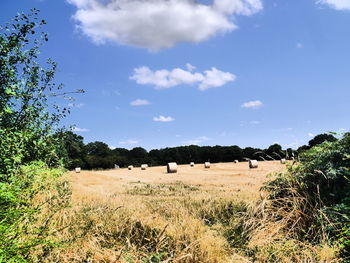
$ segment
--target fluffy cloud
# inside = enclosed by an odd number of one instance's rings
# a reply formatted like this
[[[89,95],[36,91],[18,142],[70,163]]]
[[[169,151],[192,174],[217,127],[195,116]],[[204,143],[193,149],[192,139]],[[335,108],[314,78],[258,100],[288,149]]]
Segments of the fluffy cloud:
[[[130,103],[131,106],[139,106],[148,105],[151,103],[147,100],[143,99],[137,99],[131,102]]]
[[[181,42],[187,42],[196,43],[204,41],[220,33],[230,32],[238,27],[235,23],[235,15],[244,15],[249,16],[258,12],[263,8],[261,0],[213,0],[213,4],[205,4],[192,0],[109,0],[105,1],[97,0],[66,0],[70,3],[76,6],[77,10],[73,17],[77,23],[77,27],[97,44],[103,43],[109,41],[121,44],[146,48],[152,50],[158,50],[164,48],[169,48]]]
[[[187,70],[191,72],[196,69],[196,67],[188,63],[186,65]]]
[[[85,128],[74,127],[72,130],[72,131],[79,132],[88,132],[89,130]]]
[[[158,116],[160,117],[153,117],[153,121],[160,122],[171,122],[175,120],[174,118],[169,116],[167,117],[166,117],[162,115]]]
[[[125,141],[120,141],[119,144],[124,145],[138,144],[139,142],[140,141],[130,139]]]
[[[350,10],[350,1],[348,0],[319,0],[318,3],[323,4],[325,4],[337,10]]]
[[[246,102],[241,105],[241,107],[245,108],[249,108],[256,109],[260,108],[264,105],[263,104],[260,100],[255,100],[257,101],[252,101]]]
[[[209,140],[209,138],[205,136],[201,136],[194,139],[190,140],[184,142],[185,145],[198,145],[204,142]]]
[[[228,72],[224,72],[217,69],[213,67],[209,70],[204,71],[204,73],[192,72],[195,67],[189,64],[186,64],[188,70],[177,68],[170,70],[163,69],[154,71],[149,68],[145,66],[134,69],[134,73],[129,79],[135,80],[138,84],[145,85],[155,85],[156,88],[169,88],[180,85],[186,85],[197,84],[200,90],[204,91],[210,88],[219,87],[224,85],[229,82],[234,81],[237,77],[233,74]]]
[[[220,87],[226,84],[227,82],[234,81],[236,77],[232,74],[228,72],[222,72],[214,67],[210,70],[207,70],[203,73],[205,73],[204,77],[199,86],[199,89],[203,91],[204,90],[215,87]]]

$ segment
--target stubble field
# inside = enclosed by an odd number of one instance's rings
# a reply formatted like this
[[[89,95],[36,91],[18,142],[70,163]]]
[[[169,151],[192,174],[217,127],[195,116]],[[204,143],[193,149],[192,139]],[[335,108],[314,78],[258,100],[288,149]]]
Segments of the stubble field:
[[[80,212],[73,218],[66,218],[67,221],[73,221],[77,228],[69,230],[76,236],[82,236],[74,244],[57,255],[60,261],[67,262],[89,260],[93,262],[251,262],[244,251],[246,241],[244,232],[245,216],[248,205],[257,201],[263,194],[260,189],[268,174],[282,170],[286,167],[278,161],[259,162],[259,169],[249,169],[247,162],[236,163],[222,163],[212,164],[209,169],[204,168],[204,164],[196,164],[194,168],[189,165],[179,165],[177,174],[166,174],[166,167],[149,167],[145,171],[136,166],[133,170],[123,169],[118,169],[99,171],[83,171],[79,173],[71,172],[69,176],[72,188],[73,209]]]
[[[82,202],[85,198],[114,197],[116,200],[126,198],[129,204],[132,199],[138,199],[141,195],[144,200],[145,196],[152,197],[156,196],[161,197],[180,197],[193,198],[230,196],[242,201],[253,201],[261,195],[260,189],[267,175],[277,171],[281,171],[286,166],[277,161],[259,162],[258,169],[249,169],[247,162],[236,163],[221,163],[211,164],[211,168],[204,168],[204,164],[196,164],[193,168],[188,165],[179,165],[177,173],[168,174],[165,166],[149,167],[144,171],[139,167],[135,167],[131,170],[125,169],[119,169],[95,171],[83,171],[80,173],[71,172],[71,181],[73,189],[73,200],[76,202]]]

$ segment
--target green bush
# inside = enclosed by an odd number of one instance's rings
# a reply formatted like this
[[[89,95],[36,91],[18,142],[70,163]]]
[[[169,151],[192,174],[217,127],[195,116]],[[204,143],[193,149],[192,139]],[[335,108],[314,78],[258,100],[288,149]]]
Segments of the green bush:
[[[70,191],[66,182],[58,180],[61,176],[64,170],[57,168],[49,168],[42,162],[35,162],[28,165],[20,167],[19,171],[10,183],[0,183],[0,205],[1,209],[0,216],[0,262],[30,262],[43,256],[49,250],[59,244],[54,238],[53,232],[56,231],[50,227],[50,222],[56,213],[68,205],[70,198]]]
[[[298,211],[298,218],[290,221],[289,227],[293,226],[293,230],[299,239],[306,239],[312,242],[320,242],[326,240],[331,244],[339,248],[339,254],[342,258],[346,258],[350,257],[350,150],[350,134],[346,133],[341,139],[331,142],[327,141],[315,146],[301,154],[299,164],[295,164],[289,167],[288,172],[279,174],[276,178],[267,184],[265,188],[270,191],[270,200],[276,200],[276,208],[280,208],[281,200],[283,200],[284,209],[290,211]]]
[[[28,14],[19,14],[11,22],[0,28],[0,192],[0,262],[40,262],[42,257],[57,243],[54,239],[54,230],[50,228],[50,223],[55,214],[69,203],[69,190],[66,183],[59,179],[63,172],[61,168],[51,168],[61,166],[64,154],[61,137],[56,136],[60,120],[70,111],[66,108],[61,108],[52,101],[59,96],[65,96],[68,92],[62,92],[63,85],[56,85],[53,81],[57,66],[53,61],[48,60],[44,69],[39,63],[40,46],[47,40],[47,35],[43,33],[37,33],[46,22],[38,18],[38,10],[34,9]]]

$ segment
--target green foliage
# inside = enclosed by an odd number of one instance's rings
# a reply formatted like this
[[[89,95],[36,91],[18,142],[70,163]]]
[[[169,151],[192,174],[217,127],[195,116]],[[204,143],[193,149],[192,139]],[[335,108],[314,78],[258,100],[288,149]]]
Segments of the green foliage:
[[[284,154],[282,150],[282,147],[278,144],[274,144],[270,146],[269,145],[268,149],[267,149],[264,151],[267,156],[271,159],[277,159],[275,158],[281,159]]]
[[[76,167],[84,167],[85,165],[85,161],[86,151],[85,146],[83,141],[83,137],[76,134],[70,131],[64,131],[66,132],[61,132],[57,134],[56,133],[56,137],[62,138],[63,144],[64,153],[60,155],[66,155],[67,160],[65,164],[67,169],[72,169]]]
[[[69,202],[69,190],[66,183],[59,180],[64,170],[50,167],[60,167],[65,151],[61,143],[61,137],[54,135],[58,128],[59,121],[70,111],[66,108],[61,109],[54,100],[69,93],[61,91],[63,85],[57,85],[53,82],[57,66],[55,62],[48,60],[45,68],[41,67],[39,63],[40,48],[44,42],[48,41],[47,35],[41,31],[41,27],[47,23],[43,20],[38,19],[38,10],[33,9],[30,14],[19,14],[11,22],[0,28],[0,192],[0,262],[41,262],[40,258],[56,245],[53,233],[50,227],[50,222],[54,215]]]
[[[38,19],[38,10],[33,9],[29,15],[21,14],[17,15],[13,21],[0,28],[0,136],[1,140],[0,153],[0,180],[5,180],[14,173],[20,164],[36,160],[42,160],[51,165],[58,164],[60,158],[57,155],[59,143],[52,136],[60,120],[69,112],[68,108],[61,108],[53,101],[59,96],[64,96],[69,93],[61,92],[63,85],[56,85],[53,81],[57,67],[56,63],[49,59],[46,64],[46,68],[41,67],[38,61],[42,44],[48,40],[46,33],[41,32],[41,27],[47,23],[43,20]]]
[[[290,226],[300,224],[293,230],[300,239],[306,239],[319,242],[326,237],[330,243],[337,245],[340,249],[339,253],[343,257],[350,257],[350,153],[350,134],[345,134],[342,138],[331,142],[327,140],[320,144],[318,144],[300,155],[300,164],[295,166],[290,167],[287,173],[279,174],[276,179],[270,182],[265,188],[271,192],[270,200],[285,200],[284,204],[290,211],[294,209],[301,211],[299,215],[298,222],[291,222]]]
[[[57,152],[60,145],[60,140],[50,135],[42,136],[38,136],[35,131],[21,130],[14,128],[0,128],[0,138],[1,142],[0,147],[0,181],[9,181],[15,174],[18,169],[19,165],[35,160],[41,160],[50,165],[57,165],[60,161],[60,157]]]
[[[317,145],[321,144],[326,141],[331,142],[333,142],[337,140],[338,139],[331,134],[327,134],[327,133],[325,134],[321,134],[317,135],[312,139],[308,142],[309,147],[313,147]]]
[[[109,148],[107,144],[102,142],[97,141],[95,142],[88,143],[85,147],[85,151],[86,149],[87,154],[92,155],[98,156],[101,157],[105,157],[109,155],[111,150]]]
[[[328,141],[329,142],[335,142],[337,139],[333,134],[329,133],[323,133],[325,134],[321,134],[317,135],[312,139],[308,142],[308,145],[304,145],[298,148],[298,152],[301,153],[313,147],[323,143],[324,142]]]
[[[49,224],[55,214],[63,208],[69,203],[70,191],[67,187],[68,183],[57,181],[64,171],[61,169],[50,169],[42,162],[35,162],[26,166],[22,166],[10,182],[0,182],[0,205],[1,209],[0,216],[0,262],[31,262],[35,257],[39,257],[46,253],[51,248],[58,246],[52,235],[54,231]],[[33,201],[36,197],[37,201]]]

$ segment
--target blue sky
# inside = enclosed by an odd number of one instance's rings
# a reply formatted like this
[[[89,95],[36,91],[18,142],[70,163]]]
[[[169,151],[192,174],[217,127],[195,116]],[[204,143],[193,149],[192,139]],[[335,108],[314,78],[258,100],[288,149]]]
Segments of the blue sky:
[[[0,23],[6,22],[20,12],[36,7],[49,24],[45,28],[49,35],[49,40],[41,54],[58,62],[60,71],[57,75],[57,82],[63,82],[67,89],[84,89],[87,93],[76,96],[71,115],[63,121],[66,125],[75,124],[77,133],[83,136],[86,142],[98,140],[103,141],[113,147],[131,148],[139,146],[149,149],[191,144],[206,145],[238,145],[242,147],[250,146],[263,148],[277,142],[286,147],[297,147],[308,142],[316,134],[331,131],[343,131],[349,129],[350,67],[350,0],[218,0],[210,1],[172,0],[132,0],[1,0]]]

